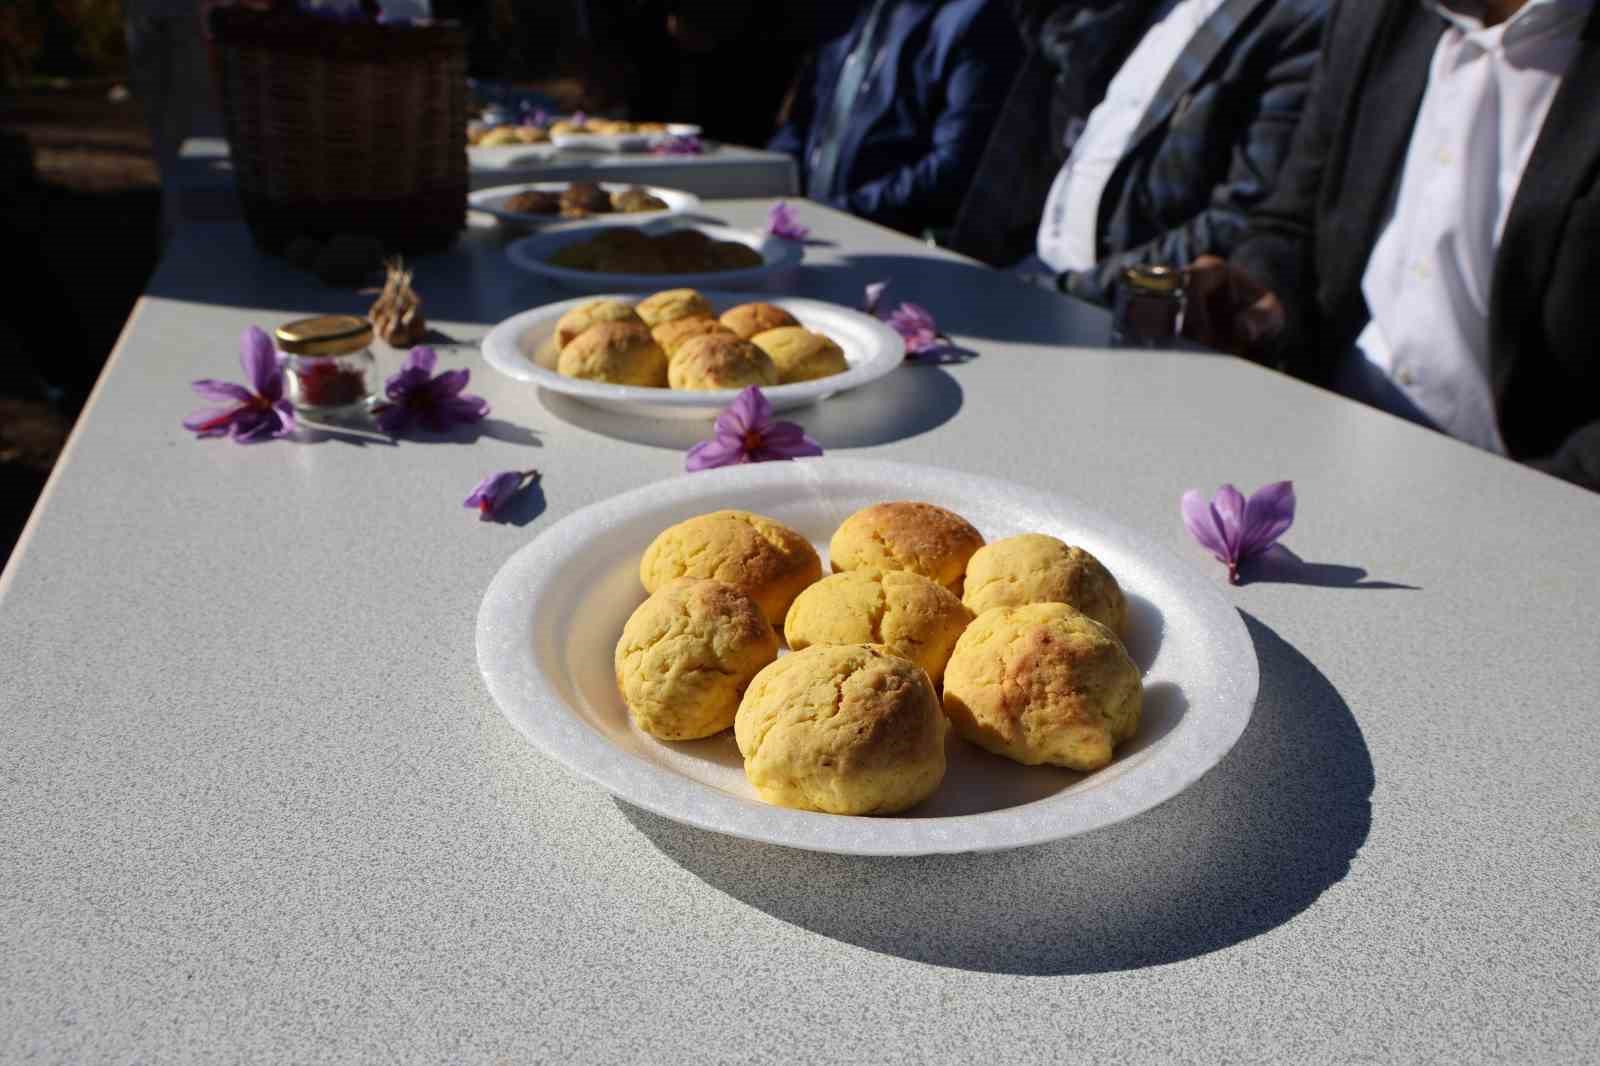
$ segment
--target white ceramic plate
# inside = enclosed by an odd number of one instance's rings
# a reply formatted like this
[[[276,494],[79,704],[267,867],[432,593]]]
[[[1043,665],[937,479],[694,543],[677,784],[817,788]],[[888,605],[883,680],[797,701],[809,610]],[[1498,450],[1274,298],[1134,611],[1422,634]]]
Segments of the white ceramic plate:
[[[658,133],[633,133],[611,134],[581,133],[556,133],[551,135],[551,142],[559,148],[619,152],[648,150],[667,136],[698,136],[701,132],[701,127],[695,124],[669,123],[665,135]]]
[[[510,170],[544,164],[560,151],[552,143],[545,142],[536,144],[499,145],[485,146],[468,146],[469,169],[476,173]]]
[[[537,307],[500,322],[481,342],[485,360],[497,370],[517,380],[571,396],[600,408],[653,417],[713,419],[741,390],[677,390],[620,385],[579,380],[558,374],[553,366],[539,362],[540,349],[553,337],[557,321],[567,310],[601,297],[587,296]],[[888,374],[904,360],[903,339],[882,321],[843,306],[810,299],[778,297],[766,301],[788,310],[805,326],[832,338],[844,351],[850,369],[840,374],[814,381],[763,388],[763,392],[776,411],[795,408],[862,385]],[[718,314],[750,299],[750,294],[709,291],[704,293]],[[632,303],[639,299],[638,294],[611,293],[606,296]]]
[[[644,185],[645,191],[666,203],[666,209],[644,212],[599,214],[579,220],[565,218],[558,214],[546,215],[507,210],[504,206],[512,197],[526,191],[544,191],[562,193],[572,183],[563,181],[547,181],[504,185],[474,191],[468,195],[468,203],[473,209],[482,211],[503,220],[527,226],[543,226],[581,222],[585,224],[613,225],[622,224],[636,225],[698,209],[700,202],[698,196],[678,190]],[[600,182],[599,187],[607,193],[621,192],[636,187],[634,183]]]
[[[660,234],[676,228],[697,228],[715,241],[736,241],[756,250],[764,258],[761,266],[723,271],[673,274],[629,274],[576,270],[546,262],[550,255],[569,244],[590,239],[607,226],[583,223],[531,235],[508,244],[505,252],[516,266],[568,288],[589,292],[608,290],[658,291],[678,287],[716,287],[724,289],[748,289],[771,285],[798,266],[804,255],[803,243],[724,226],[710,225],[685,226],[673,218],[661,218],[637,227],[650,234]]]
[[[1119,822],[1173,798],[1221,761],[1248,724],[1258,686],[1258,666],[1248,632],[1210,574],[1080,503],[1001,481],[913,465],[826,458],[747,465],[682,476],[629,492],[569,515],[512,556],[491,582],[479,611],[476,640],[480,669],[494,699],[512,724],[542,752],[630,803],[680,822],[747,839],[827,852],[896,855],[995,850],[1058,840]],[[1144,672],[1145,700],[1140,731],[1109,767],[1089,775],[1012,763],[950,736],[948,773],[937,794],[905,815],[876,818],[827,815],[768,806],[747,784],[732,733],[676,745],[655,740],[634,728],[613,681],[612,651],[628,616],[645,598],[636,570],[644,549],[662,529],[699,513],[737,507],[776,517],[804,534],[823,552],[836,526],[862,506],[893,499],[923,499],[960,511],[990,540],[1028,531],[1046,532],[1092,551],[1117,576],[1130,601],[1128,648]]]

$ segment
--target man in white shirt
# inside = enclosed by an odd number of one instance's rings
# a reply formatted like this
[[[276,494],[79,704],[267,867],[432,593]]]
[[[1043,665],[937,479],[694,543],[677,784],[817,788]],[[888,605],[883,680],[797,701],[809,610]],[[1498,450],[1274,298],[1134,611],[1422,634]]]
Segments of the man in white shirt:
[[[1466,441],[1600,489],[1600,323],[1590,294],[1600,263],[1600,33],[1593,0],[1392,0],[1384,3],[1345,3],[1331,24],[1316,89],[1276,194],[1262,206],[1231,262],[1202,257],[1192,268],[1188,331],[1201,341],[1273,361],[1291,371]]]
[[[1328,0],[1020,0],[1022,34],[1032,53],[1018,77],[949,243],[994,265],[1009,266],[1029,252],[1023,269],[1054,287],[1087,299],[1108,302],[1124,268],[1137,263],[1183,264],[1206,252],[1227,254],[1243,233],[1249,211],[1266,197],[1285,158],[1309,88]]]

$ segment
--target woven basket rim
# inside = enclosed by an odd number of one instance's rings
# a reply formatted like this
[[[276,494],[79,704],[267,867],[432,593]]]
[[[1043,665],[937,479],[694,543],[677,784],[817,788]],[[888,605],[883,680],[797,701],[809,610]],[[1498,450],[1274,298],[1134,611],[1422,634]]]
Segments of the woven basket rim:
[[[459,24],[452,22],[436,22],[423,25],[400,25],[358,21],[340,22],[292,11],[264,11],[239,7],[219,7],[211,10],[211,29],[218,42],[226,46],[355,61],[379,61],[449,53],[465,46],[465,35]]]

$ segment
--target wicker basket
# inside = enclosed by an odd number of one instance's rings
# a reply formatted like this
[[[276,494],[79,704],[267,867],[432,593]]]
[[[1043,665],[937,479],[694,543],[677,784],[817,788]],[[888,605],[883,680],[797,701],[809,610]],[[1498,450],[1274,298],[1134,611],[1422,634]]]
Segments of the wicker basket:
[[[213,11],[212,26],[219,50],[224,120],[244,216],[258,245],[275,254],[298,235],[322,239],[340,233],[376,236],[391,251],[420,252],[448,246],[465,224],[467,191],[465,38],[454,25],[389,26],[372,23],[336,23],[297,13],[230,7]]]

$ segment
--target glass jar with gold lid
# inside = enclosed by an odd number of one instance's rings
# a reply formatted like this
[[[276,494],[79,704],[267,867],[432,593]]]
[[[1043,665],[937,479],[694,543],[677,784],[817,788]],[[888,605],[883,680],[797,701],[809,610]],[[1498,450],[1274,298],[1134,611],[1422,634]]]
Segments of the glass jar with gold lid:
[[[1166,347],[1175,343],[1179,335],[1184,304],[1184,274],[1179,268],[1160,264],[1138,264],[1125,269],[1115,297],[1111,339],[1112,346],[1133,347]]]
[[[274,333],[275,345],[285,355],[283,367],[287,397],[297,409],[314,415],[344,413],[367,407],[374,397],[368,379],[376,363],[369,347],[373,337],[372,326],[366,319],[348,315],[326,315],[296,320],[278,327]]]

